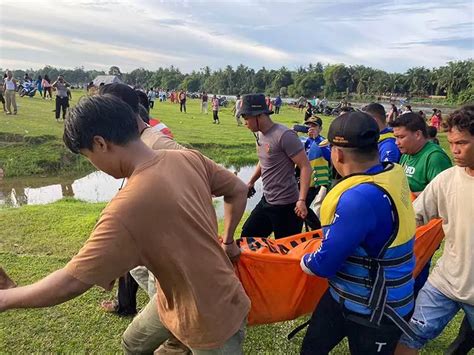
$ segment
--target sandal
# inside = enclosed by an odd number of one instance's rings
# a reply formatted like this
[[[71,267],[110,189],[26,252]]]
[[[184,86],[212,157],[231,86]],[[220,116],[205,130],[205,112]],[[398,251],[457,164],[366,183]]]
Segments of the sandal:
[[[101,302],[100,306],[103,311],[111,313],[117,313],[118,311],[118,301],[116,300],[105,300]]]

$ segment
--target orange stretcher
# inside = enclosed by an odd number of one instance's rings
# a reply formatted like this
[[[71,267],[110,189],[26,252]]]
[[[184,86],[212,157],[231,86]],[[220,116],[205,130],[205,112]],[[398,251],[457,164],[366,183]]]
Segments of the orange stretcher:
[[[321,229],[276,240],[267,238],[242,239],[237,242],[243,251],[236,266],[236,272],[242,283],[244,288],[252,303],[248,321],[250,325],[266,324],[295,319],[303,315],[312,313],[328,286],[326,279],[308,275],[303,272],[300,267],[300,260],[304,254],[316,251],[321,243]],[[444,236],[441,220],[433,220],[426,225],[417,228],[414,250],[416,258],[416,267],[414,271],[414,277],[418,274],[439,246]]]

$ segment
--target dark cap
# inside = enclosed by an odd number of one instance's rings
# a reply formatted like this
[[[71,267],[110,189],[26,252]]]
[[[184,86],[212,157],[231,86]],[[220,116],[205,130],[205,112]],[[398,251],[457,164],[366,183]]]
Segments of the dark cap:
[[[371,116],[364,112],[351,112],[340,115],[332,122],[329,128],[328,139],[332,145],[343,147],[360,148],[372,145],[377,145],[380,134],[380,132],[377,124]]]
[[[264,94],[247,94],[242,96],[240,112],[243,117],[248,116],[256,116],[260,114],[267,114],[269,115],[274,113],[273,111],[269,110],[265,100]]]
[[[318,126],[322,127],[322,123],[323,123],[321,118],[317,116],[311,116],[304,122],[306,125],[311,124],[320,125]]]

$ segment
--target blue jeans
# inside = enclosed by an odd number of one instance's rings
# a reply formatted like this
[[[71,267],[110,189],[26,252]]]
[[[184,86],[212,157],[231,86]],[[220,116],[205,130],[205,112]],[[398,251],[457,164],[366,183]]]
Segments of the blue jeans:
[[[464,303],[456,301],[447,297],[427,281],[421,290],[416,300],[414,313],[410,321],[410,325],[417,335],[416,339],[412,340],[403,334],[399,342],[411,348],[416,349],[420,349],[429,341],[439,336],[442,331],[459,310],[463,309],[471,326],[474,327],[474,306]]]

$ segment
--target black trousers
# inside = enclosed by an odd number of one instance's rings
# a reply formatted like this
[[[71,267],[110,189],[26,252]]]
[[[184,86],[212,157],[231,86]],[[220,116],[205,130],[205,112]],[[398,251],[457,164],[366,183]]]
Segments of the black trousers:
[[[242,230],[241,237],[267,237],[273,232],[276,239],[282,238],[296,234],[301,233],[303,222],[303,220],[296,215],[294,210],[296,203],[284,205],[272,205],[268,203],[264,196],[254,209],[244,224]]]
[[[274,110],[275,114],[279,114],[280,110],[280,106],[276,106],[274,107],[275,109]]]
[[[137,313],[136,302],[136,296],[138,289],[138,284],[128,271],[125,276],[119,278],[118,291],[118,296],[117,294],[118,302],[118,306],[117,313],[122,316],[133,315]]]
[[[186,101],[182,100],[180,102],[180,112],[183,112],[183,110],[186,114]]]
[[[307,218],[306,216],[305,222],[310,229],[312,230],[316,230],[321,228],[321,223],[319,219],[315,213],[310,207],[321,188],[321,186],[319,186],[309,187],[305,203],[308,211]]]
[[[67,97],[62,97],[56,96],[56,100],[55,117],[57,119],[59,119],[61,110],[62,108],[62,117],[64,120],[66,113],[67,109],[69,106],[69,98]]]
[[[351,319],[351,316],[356,314],[342,308],[343,306],[335,301],[331,295],[328,289],[321,299],[312,316],[302,344],[301,353],[306,355],[313,354],[328,354],[335,346],[341,342],[344,337],[348,337],[350,353],[353,355],[380,354],[393,354],[401,334],[401,330],[387,318],[383,318],[380,326],[376,327],[361,324]]]
[[[474,330],[469,323],[467,316],[465,316],[461,324],[458,335],[454,341],[450,345],[445,353],[447,355],[467,355],[470,350],[474,349]]]
[[[214,122],[219,122],[218,111],[213,111],[213,116]]]
[[[149,100],[149,106],[152,110],[154,107],[154,100]]]

